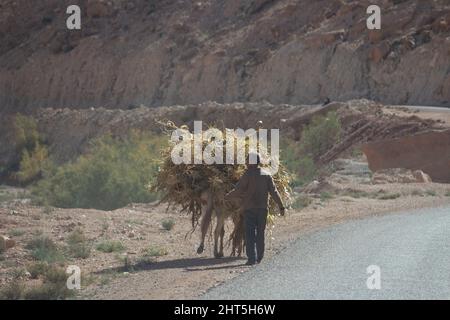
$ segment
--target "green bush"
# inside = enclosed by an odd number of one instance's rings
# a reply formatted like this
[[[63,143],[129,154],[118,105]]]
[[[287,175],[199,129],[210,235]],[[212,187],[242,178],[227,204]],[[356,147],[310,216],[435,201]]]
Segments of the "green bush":
[[[36,279],[43,274],[44,276],[49,268],[49,266],[47,263],[43,262],[36,262],[27,266],[27,270],[30,274],[32,279]]]
[[[309,196],[302,194],[298,196],[297,196],[294,201],[291,208],[299,210],[307,207],[312,203],[312,199]]]
[[[41,235],[34,238],[28,242],[26,248],[32,251],[32,255],[36,260],[43,261],[50,263],[64,260],[63,255],[59,251],[55,243],[49,237]]]
[[[30,117],[21,114],[17,114],[14,121],[15,135],[15,143],[16,153],[20,159],[18,161],[18,170],[14,175],[16,180],[21,183],[27,184],[34,181],[40,177],[45,169],[45,167],[50,165],[50,161],[48,158],[48,151],[46,146],[45,146],[43,137],[39,133],[36,121]]]
[[[330,112],[323,116],[318,116],[313,118],[311,123],[304,128],[302,132],[300,144],[300,148],[302,155],[307,155],[315,159],[317,159],[331,148],[335,144],[339,141],[341,133],[341,125],[336,112]]]
[[[119,241],[106,241],[98,244],[96,247],[97,250],[106,253],[119,252],[125,250],[125,248],[123,244]]]
[[[164,220],[163,220],[161,224],[164,229],[168,231],[172,230],[175,224],[175,221],[172,219],[166,219]]]
[[[21,114],[17,114],[14,119],[15,141],[15,145],[17,150],[33,150],[38,142],[39,143],[42,139],[40,135],[38,130],[36,121],[30,117]]]
[[[330,149],[334,144],[338,142],[341,134],[341,127],[339,119],[335,112],[330,112],[325,116],[320,116],[313,118],[312,122],[303,129],[300,142],[284,138],[281,142],[281,160],[286,167],[293,175],[291,186],[293,187],[306,185],[315,179],[319,173],[319,169],[315,161],[322,155]]]
[[[74,258],[80,258],[85,259],[89,257],[91,252],[91,247],[86,238],[82,229],[76,229],[68,236],[67,241],[69,254]]]
[[[24,183],[29,183],[39,178],[47,166],[51,165],[48,158],[48,151],[46,147],[38,143],[35,147],[31,152],[25,149],[23,152],[19,167],[19,171],[16,173],[16,177],[19,182]]]
[[[25,231],[21,229],[12,229],[9,231],[9,235],[13,237],[19,237],[24,235],[25,233]]]
[[[28,300],[61,300],[66,299],[74,294],[73,290],[69,290],[66,283],[68,276],[64,269],[54,266],[49,266],[44,275],[43,283],[26,291],[23,297]]]
[[[28,271],[32,274],[32,278],[35,279],[42,275],[43,275],[43,283],[31,287],[27,289],[23,282],[18,279],[14,279],[13,281],[0,291],[0,299],[11,300],[17,300],[21,299],[32,300],[60,300],[65,299],[74,295],[73,291],[68,289],[66,283],[68,275],[66,273],[64,269],[54,266],[50,266],[43,263],[37,263],[28,267]]]
[[[148,187],[155,177],[158,169],[158,163],[159,151],[161,147],[167,144],[167,138],[151,134],[133,131],[126,139],[115,139],[108,135],[93,142],[90,152],[86,155],[81,156],[74,162],[46,172],[43,179],[34,187],[32,192],[38,203],[47,203],[57,207],[70,208],[68,207],[91,208],[106,210],[113,210],[134,202],[146,203],[157,199],[157,195],[149,192]]]
[[[395,194],[387,194],[379,196],[378,199],[383,200],[393,200],[398,198],[401,197],[401,194],[397,193],[393,193]]]
[[[298,161],[298,168],[297,172],[298,178],[297,177],[298,184],[302,186],[307,184],[314,180],[317,176],[318,171],[313,159],[309,156],[305,155],[305,156],[300,157]]]
[[[300,148],[300,143],[293,140],[287,139],[283,139],[281,142],[281,152],[280,157],[282,162],[288,170],[292,175],[291,183],[291,187],[302,186],[309,183],[316,177],[317,173],[317,169],[312,158],[310,156],[302,154]]]
[[[10,283],[3,288],[0,292],[0,300],[19,300],[23,298],[25,291],[25,286],[20,280],[16,279]]]
[[[325,191],[321,193],[320,196],[321,201],[327,201],[333,198],[333,195],[329,192]]]
[[[149,247],[143,250],[143,256],[146,257],[158,257],[163,256],[168,254],[168,251],[164,248],[163,248],[152,246]]]

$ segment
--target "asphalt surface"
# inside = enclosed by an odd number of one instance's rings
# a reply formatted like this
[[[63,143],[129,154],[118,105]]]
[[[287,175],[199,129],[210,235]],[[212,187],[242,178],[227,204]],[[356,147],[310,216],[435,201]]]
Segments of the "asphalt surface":
[[[348,222],[316,232],[304,235],[279,254],[244,273],[236,278],[207,292],[201,299],[426,299],[450,299],[450,207],[443,207],[382,216]],[[379,267],[380,289],[368,289],[367,279],[375,280],[377,273],[367,272],[367,268],[374,265]],[[377,286],[377,282],[369,281],[372,288]]]
[[[444,112],[450,112],[450,107],[444,107],[426,106],[416,106],[398,105],[390,105],[391,107],[406,108],[416,110],[425,111]]]

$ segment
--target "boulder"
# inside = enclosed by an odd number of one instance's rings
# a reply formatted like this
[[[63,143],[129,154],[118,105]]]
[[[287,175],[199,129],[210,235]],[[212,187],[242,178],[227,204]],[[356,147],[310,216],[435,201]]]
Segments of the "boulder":
[[[420,170],[415,170],[413,173],[413,175],[415,178],[417,182],[422,183],[431,183],[432,181],[431,177],[427,174]]]
[[[406,136],[394,139],[389,139],[368,143],[362,145],[362,150],[366,156],[370,168],[373,173],[383,169],[402,168],[413,170],[420,170],[428,175],[435,182],[450,183],[450,129],[439,131],[430,131],[414,135]],[[416,179],[428,181],[428,177],[419,173],[415,173]]]

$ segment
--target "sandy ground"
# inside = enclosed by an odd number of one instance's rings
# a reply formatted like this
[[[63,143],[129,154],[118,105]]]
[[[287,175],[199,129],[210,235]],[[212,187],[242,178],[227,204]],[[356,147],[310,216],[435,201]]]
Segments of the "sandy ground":
[[[196,255],[199,231],[191,233],[190,218],[173,209],[166,211],[166,206],[150,204],[138,204],[110,212],[96,210],[43,208],[30,206],[21,199],[11,202],[3,202],[0,209],[0,234],[9,236],[17,242],[16,246],[3,253],[0,260],[0,285],[10,282],[19,269],[25,270],[34,261],[26,247],[27,242],[38,234],[49,235],[64,253],[67,247],[67,238],[72,231],[78,228],[83,230],[93,247],[90,256],[86,259],[66,258],[65,265],[79,265],[86,280],[77,295],[78,299],[193,299],[211,288],[248,270],[244,265],[246,259],[226,257],[221,259],[213,259],[211,239],[207,242],[204,254]],[[332,191],[326,194],[311,194],[312,204],[303,209],[289,210],[287,216],[277,218],[274,226],[268,228],[266,259],[276,259],[276,254],[302,234],[351,219],[415,208],[429,207],[450,203],[450,185],[432,183],[424,184],[393,184],[371,185],[367,179],[353,179],[348,176],[335,175],[331,180]],[[126,248],[123,252],[105,253],[95,250],[98,243],[113,240],[121,241]],[[144,253],[149,250],[161,249],[166,255],[150,258]],[[175,225],[169,232],[162,227],[162,220],[173,219]],[[396,195],[391,199],[381,200],[380,195]],[[126,269],[124,261],[125,253],[128,261]],[[22,281],[31,281],[24,275]],[[227,247],[225,254],[230,253]]]

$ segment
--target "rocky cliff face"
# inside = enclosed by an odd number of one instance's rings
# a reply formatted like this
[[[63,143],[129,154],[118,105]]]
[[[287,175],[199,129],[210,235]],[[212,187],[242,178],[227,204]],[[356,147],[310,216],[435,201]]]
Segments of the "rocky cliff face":
[[[382,7],[382,30],[369,32],[366,27],[366,7],[374,1],[326,0],[228,0],[224,1],[140,0],[58,0],[0,0],[0,105],[2,111],[27,110],[44,107],[86,108],[91,107],[124,108],[143,105],[152,106],[197,103],[212,100],[224,103],[238,101],[268,101],[272,103],[320,103],[326,99],[343,100],[363,97],[393,104],[450,105],[450,3],[446,0],[390,0],[376,1]],[[66,9],[69,4],[79,4],[82,9],[82,28],[79,32],[66,30]]]

